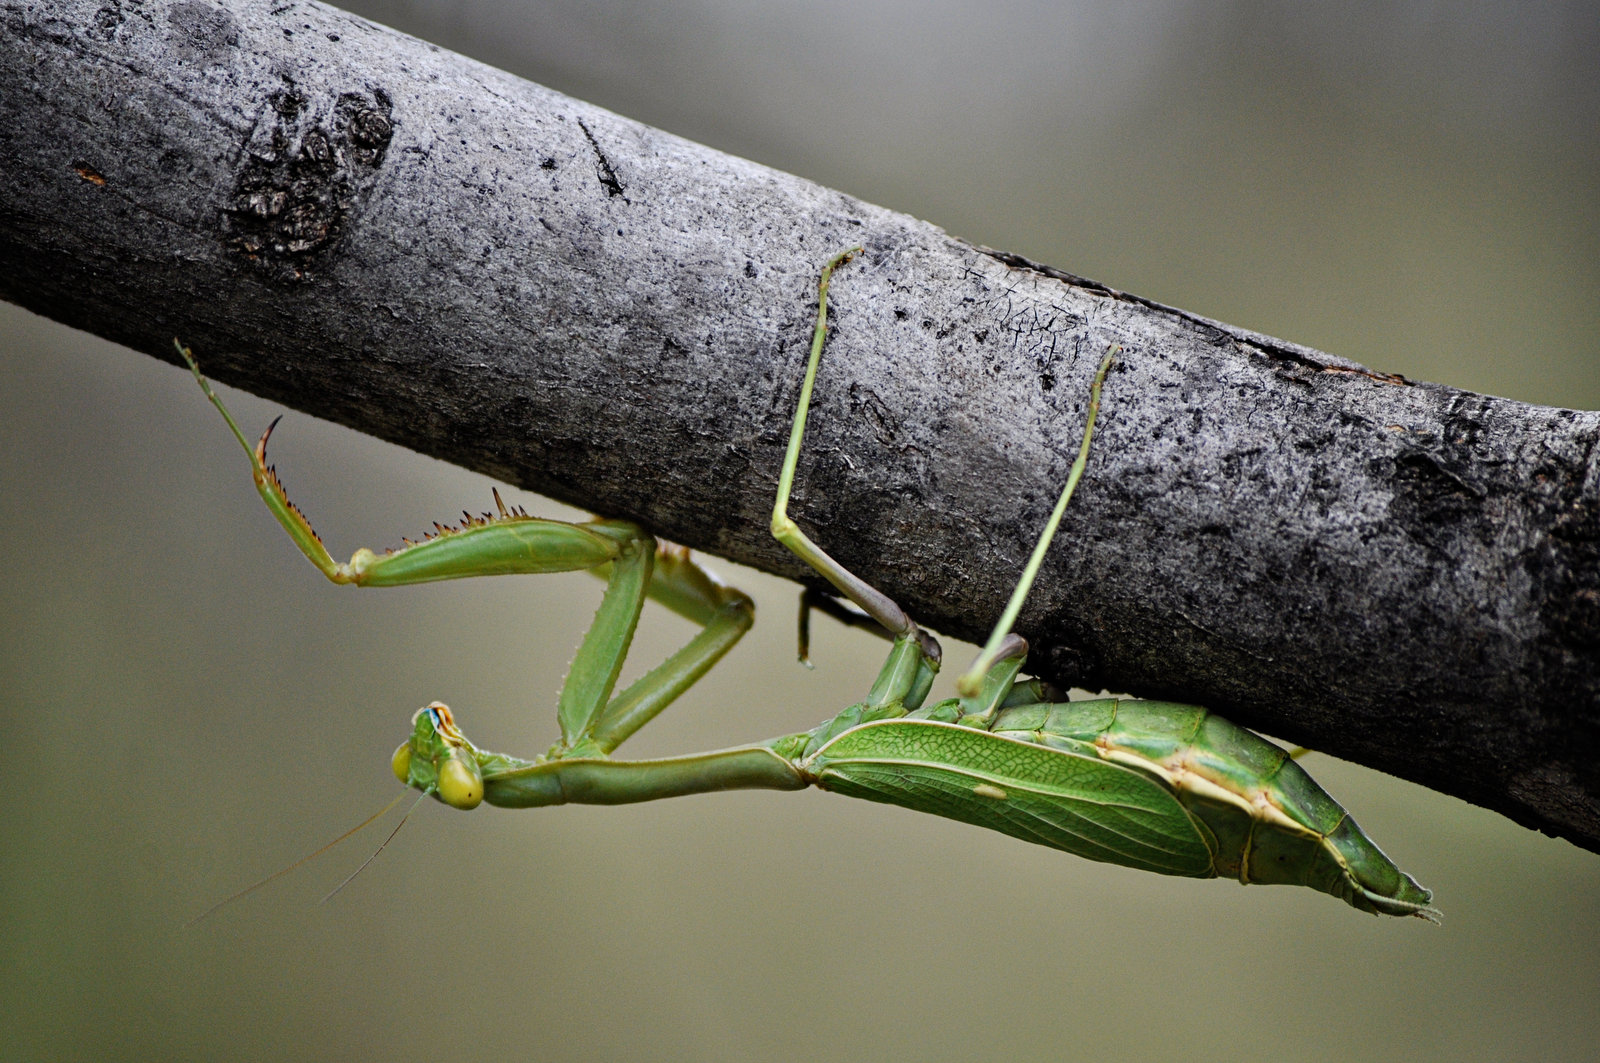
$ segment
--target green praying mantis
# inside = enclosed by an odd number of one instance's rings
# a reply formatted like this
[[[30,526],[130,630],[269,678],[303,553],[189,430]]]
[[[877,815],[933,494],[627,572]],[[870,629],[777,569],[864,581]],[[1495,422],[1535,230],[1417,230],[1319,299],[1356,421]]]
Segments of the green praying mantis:
[[[1119,698],[1055,701],[1043,682],[1019,680],[1028,647],[1011,629],[1087,463],[1104,381],[1119,347],[1113,344],[1094,374],[1081,446],[1064,487],[993,636],[957,684],[957,697],[926,703],[941,661],[941,646],[891,599],[828,556],[787,513],[827,327],[828,288],[834,272],[862,250],[857,247],[833,257],[821,271],[810,355],[775,496],[771,533],[893,639],[887,660],[864,699],[813,729],[746,746],[637,762],[610,755],[716,664],[754,622],[750,598],[723,584],[680,549],[661,546],[638,524],[611,518],[572,523],[534,517],[495,498],[498,513],[474,517],[383,554],[361,548],[345,564],[334,561],[265,460],[272,424],[252,447],[183,345],[177,347],[250,459],[257,492],[297,547],[330,581],[365,586],[397,586],[474,576],[590,570],[607,580],[602,603],[577,651],[557,703],[559,742],[530,760],[480,749],[465,737],[446,704],[434,702],[415,713],[411,734],[392,756],[398,780],[457,809],[635,802],[737,788],[820,789],[944,816],[1091,859],[1170,875],[1311,886],[1368,913],[1438,919],[1429,892],[1398,868],[1285,750],[1196,706]],[[647,597],[692,621],[701,629],[686,645],[619,694],[614,688]]]

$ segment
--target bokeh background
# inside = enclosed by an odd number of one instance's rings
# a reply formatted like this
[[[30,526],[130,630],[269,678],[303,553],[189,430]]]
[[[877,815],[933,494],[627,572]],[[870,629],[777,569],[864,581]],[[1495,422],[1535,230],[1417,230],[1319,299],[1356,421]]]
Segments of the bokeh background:
[[[1312,891],[1175,880],[1089,863],[956,824],[816,793],[718,795],[643,806],[459,814],[429,802],[374,864],[328,904],[317,903],[382,837],[368,834],[189,929],[184,921],[358,821],[395,793],[386,761],[417,704],[446,699],[485,746],[532,753],[552,740],[554,690],[601,587],[589,577],[529,577],[360,594],[331,588],[303,563],[255,500],[242,457],[186,375],[150,359],[0,305],[0,780],[0,1059],[1015,1060],[1177,1058],[1594,1060],[1600,1047],[1600,858],[1457,801],[1320,755],[1306,763],[1446,909],[1445,927],[1369,918]],[[1592,3],[1145,3],[652,0],[361,0],[357,12],[658,126],[937,222],[955,233],[1198,312],[1408,375],[1539,403],[1600,408],[1600,19]],[[765,619],[723,666],[628,747],[641,756],[711,748],[807,727],[865,691],[883,644],[822,622],[811,673],[793,662],[794,586],[724,565],[721,571],[756,595]],[[338,552],[387,544],[490,496],[484,479],[293,414],[273,442],[288,485]],[[690,633],[681,621],[648,611],[634,658],[656,661]],[[229,392],[245,426],[260,426],[277,410]]]

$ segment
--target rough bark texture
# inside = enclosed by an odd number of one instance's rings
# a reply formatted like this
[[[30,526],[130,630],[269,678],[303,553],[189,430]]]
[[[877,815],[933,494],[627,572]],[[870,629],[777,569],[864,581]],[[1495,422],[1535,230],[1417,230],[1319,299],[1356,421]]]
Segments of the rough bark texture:
[[[997,614],[1067,470],[1081,430],[1089,371],[1110,341],[1123,344],[1088,473],[1022,623],[1043,673],[1066,683],[1206,704],[1240,721],[1496,809],[1524,824],[1600,847],[1600,414],[1538,407],[1390,377],[1306,348],[1206,320],[952,238],[933,226],[667,135],[319,4],[283,0],[0,0],[0,296],[171,362],[174,333],[192,344],[218,380],[598,512],[635,518],[678,542],[794,577],[805,575],[766,535],[772,493],[809,335],[815,273],[829,253],[862,242],[867,254],[838,277],[835,321],[793,512],[841,559],[940,631],[977,638]]]

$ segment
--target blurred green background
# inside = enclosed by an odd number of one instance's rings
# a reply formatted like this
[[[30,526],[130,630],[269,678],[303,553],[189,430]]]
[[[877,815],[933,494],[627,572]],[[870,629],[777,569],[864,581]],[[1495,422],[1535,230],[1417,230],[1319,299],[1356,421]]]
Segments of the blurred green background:
[[[552,740],[554,691],[601,586],[585,576],[476,581],[389,592],[338,592],[307,567],[258,505],[240,455],[187,376],[152,360],[0,305],[3,607],[3,872],[0,876],[0,1058],[35,1059],[1025,1060],[1070,1059],[1595,1059],[1600,1011],[1600,856],[1522,830],[1494,814],[1320,755],[1306,764],[1447,911],[1445,927],[1369,918],[1311,891],[1176,880],[1088,863],[961,825],[825,795],[733,794],[632,807],[457,814],[429,802],[370,869],[327,905],[316,904],[382,837],[374,831],[193,928],[183,921],[360,820],[395,793],[386,761],[419,703],[447,700],[485,746],[532,754]],[[1546,404],[1600,408],[1600,20],[1594,5],[819,2],[370,2],[357,12],[634,117],[1126,290],[1422,379]],[[699,688],[628,747],[640,756],[704,749],[808,727],[865,691],[883,644],[822,622],[811,673],[793,663],[794,586],[722,565],[764,611],[755,633]],[[288,486],[341,556],[490,500],[486,480],[294,414],[273,442]],[[687,625],[650,610],[635,649],[641,667],[688,637]],[[245,426],[262,425],[276,410],[230,391]]]

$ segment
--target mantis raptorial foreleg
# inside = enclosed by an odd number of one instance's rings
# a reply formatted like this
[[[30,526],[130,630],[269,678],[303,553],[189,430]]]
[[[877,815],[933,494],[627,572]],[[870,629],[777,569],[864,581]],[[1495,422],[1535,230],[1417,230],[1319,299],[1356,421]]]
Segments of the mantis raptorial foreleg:
[[[991,639],[957,686],[958,697],[924,705],[940,665],[940,644],[891,599],[831,558],[787,515],[814,382],[826,337],[828,287],[835,271],[861,250],[836,255],[821,271],[810,356],[778,484],[771,525],[773,535],[891,635],[891,652],[866,698],[814,728],[753,745],[660,760],[618,761],[607,755],[704,674],[752,623],[750,599],[719,583],[680,552],[659,551],[645,531],[626,521],[557,522],[501,509],[385,555],[361,549],[347,564],[334,563],[265,462],[266,437],[252,448],[197,370],[195,375],[248,453],[262,498],[301,551],[332,581],[392,586],[475,575],[591,569],[609,580],[602,606],[581,646],[557,707],[562,740],[543,756],[527,759],[479,750],[462,734],[448,707],[436,702],[415,713],[411,735],[392,758],[398,779],[457,808],[625,803],[733,788],[803,789],[809,786],[946,816],[1092,859],[1174,875],[1309,885],[1374,914],[1434,916],[1429,893],[1400,871],[1285,751],[1199,707],[1122,699],[1060,701],[1039,681],[1018,682],[1028,647],[1010,630],[1086,466],[1103,384],[1119,346],[1113,343],[1091,377],[1083,437],[1066,485]],[[619,695],[612,692],[646,596],[655,599],[704,627],[688,645]]]
[[[288,498],[274,468],[266,463],[266,447],[276,419],[253,447],[199,369],[191,352],[179,343],[177,349],[249,458],[258,494],[297,547],[332,583],[388,587],[483,575],[530,574],[588,570],[607,578],[607,589],[597,616],[575,655],[557,707],[561,738],[554,755],[608,754],[663,709],[729,651],[753,622],[753,605],[746,595],[719,582],[678,548],[662,548],[635,523],[600,518],[580,524],[531,517],[520,508],[508,509],[494,492],[497,514],[464,515],[460,526],[439,525],[421,540],[381,553],[361,547],[347,563],[335,562],[301,511]],[[647,596],[703,627],[691,642],[617,696],[612,694]]]

